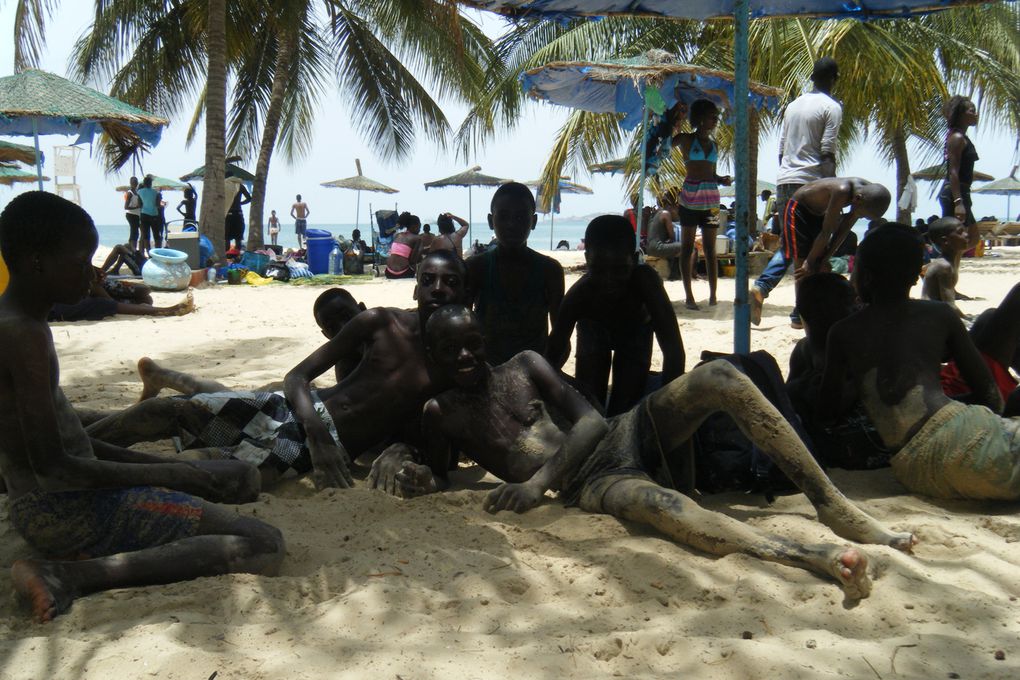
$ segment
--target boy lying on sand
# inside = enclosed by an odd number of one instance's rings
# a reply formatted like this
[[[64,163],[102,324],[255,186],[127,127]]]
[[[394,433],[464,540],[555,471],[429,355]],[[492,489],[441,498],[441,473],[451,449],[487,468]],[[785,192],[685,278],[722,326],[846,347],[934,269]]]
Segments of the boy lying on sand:
[[[46,622],[67,609],[76,597],[107,589],[173,582],[232,572],[274,574],[285,554],[282,536],[276,528],[205,500],[243,503],[256,499],[260,485],[255,467],[239,461],[179,463],[90,440],[60,388],[58,362],[46,316],[54,303],[74,304],[86,294],[93,277],[91,261],[99,239],[90,217],[76,205],[47,192],[30,192],[14,198],[0,215],[0,249],[11,273],[10,285],[0,299],[0,436],[0,467],[10,500],[10,518],[20,535],[49,560],[19,560],[11,567],[15,589],[29,601],[37,620]]]
[[[181,398],[152,398],[88,426],[91,437],[122,445],[183,435],[189,448],[205,448],[210,455],[236,457],[259,466],[267,483],[291,468],[299,473],[312,472],[317,485],[346,488],[353,484],[349,469],[351,457],[419,430],[422,404],[446,387],[431,377],[420,330],[434,310],[449,302],[463,302],[465,293],[464,264],[454,253],[443,251],[427,256],[419,266],[414,296],[418,303],[417,312],[378,307],[359,313],[344,325],[339,333],[286,374],[284,394],[268,392],[218,392]],[[360,353],[362,359],[337,386],[313,392],[310,381]]]
[[[832,417],[840,412],[844,380],[849,379],[856,385],[863,404],[885,446],[900,450],[890,461],[897,478],[911,491],[941,498],[1020,499],[1020,420],[999,417],[1004,402],[987,366],[953,308],[941,302],[909,299],[909,292],[921,272],[922,244],[915,232],[905,225],[889,224],[875,229],[861,244],[856,258],[855,285],[867,307],[833,326],[829,336],[819,408],[821,417]],[[971,398],[977,405],[966,405],[952,400],[943,393],[939,369],[945,357],[951,359],[972,391]]]
[[[488,471],[507,482],[492,492],[486,500],[486,509],[523,512],[539,504],[548,489],[557,489],[567,505],[649,524],[675,540],[716,555],[743,552],[838,579],[849,597],[865,597],[870,589],[864,554],[857,549],[830,544],[804,545],[760,531],[723,515],[702,509],[689,498],[671,488],[664,455],[688,439],[707,416],[721,410],[731,415],[741,428],[808,495],[823,522],[844,538],[910,550],[914,537],[889,531],[848,501],[825,476],[786,421],[744,375],[722,360],[698,367],[660,389],[626,413],[606,421],[536,353],[524,352],[496,368],[486,364],[482,334],[474,316],[464,308],[453,304],[434,314],[427,327],[427,341],[434,364],[458,386],[426,404],[427,466],[406,460],[396,478],[403,496],[421,495],[445,487],[451,445],[458,447]]]

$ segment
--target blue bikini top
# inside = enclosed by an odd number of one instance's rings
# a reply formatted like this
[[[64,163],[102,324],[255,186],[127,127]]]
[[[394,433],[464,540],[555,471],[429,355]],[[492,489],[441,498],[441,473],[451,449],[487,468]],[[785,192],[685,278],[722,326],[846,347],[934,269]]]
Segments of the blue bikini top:
[[[710,150],[707,155],[698,137],[694,137],[690,145],[688,161],[704,161],[714,163],[717,161],[717,145],[711,144]]]

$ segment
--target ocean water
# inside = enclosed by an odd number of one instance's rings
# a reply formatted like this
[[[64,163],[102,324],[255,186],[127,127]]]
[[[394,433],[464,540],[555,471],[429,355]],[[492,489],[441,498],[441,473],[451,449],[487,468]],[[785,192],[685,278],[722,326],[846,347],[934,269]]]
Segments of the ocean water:
[[[554,221],[552,247],[561,240],[568,240],[571,249],[575,248],[585,232],[587,221],[563,219]],[[100,245],[108,247],[127,242],[129,230],[126,220],[123,224],[107,225],[97,225]],[[550,224],[548,220],[540,220],[529,241],[529,245],[536,250],[550,250]],[[349,238],[355,226],[352,222],[345,224],[310,224],[308,228],[321,229],[329,232],[334,236]],[[282,222],[278,242],[283,248],[298,248],[293,222]],[[472,241],[477,240],[486,243],[493,237],[487,223],[472,225],[471,236]],[[369,241],[366,225],[362,223],[360,227],[364,240]],[[265,234],[265,240],[269,242],[268,229]]]

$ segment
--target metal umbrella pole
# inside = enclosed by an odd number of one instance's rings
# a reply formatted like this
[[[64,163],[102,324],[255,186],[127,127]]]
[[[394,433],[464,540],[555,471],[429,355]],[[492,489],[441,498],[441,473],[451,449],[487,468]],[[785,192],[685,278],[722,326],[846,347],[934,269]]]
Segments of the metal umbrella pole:
[[[734,95],[736,100],[735,143],[735,185],[740,189],[736,193],[736,259],[734,313],[734,352],[747,354],[750,350],[750,308],[748,302],[748,232],[749,208],[748,202],[749,158],[749,108],[748,104],[749,64],[749,9],[748,0],[736,0],[734,8],[735,34],[735,66]]]
[[[38,190],[43,191],[43,185],[41,159],[39,136],[39,122],[37,117],[32,118],[32,124],[35,150],[36,154],[36,164],[37,176]]]

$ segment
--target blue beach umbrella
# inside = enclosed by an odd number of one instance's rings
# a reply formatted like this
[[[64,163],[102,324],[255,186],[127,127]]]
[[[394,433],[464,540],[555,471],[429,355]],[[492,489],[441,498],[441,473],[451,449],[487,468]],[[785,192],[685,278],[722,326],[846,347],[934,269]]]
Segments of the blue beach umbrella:
[[[749,173],[748,110],[748,33],[750,18],[783,17],[852,18],[863,20],[904,17],[932,12],[958,6],[983,3],[973,0],[530,0],[457,0],[462,4],[499,13],[516,18],[539,17],[556,20],[613,15],[636,15],[704,20],[711,19],[733,19],[735,23],[734,50],[735,73],[734,89],[736,185],[746,186]],[[750,309],[748,303],[747,260],[747,233],[750,208],[745,191],[737,194],[736,297],[734,307],[734,350],[745,353],[750,351]]]

